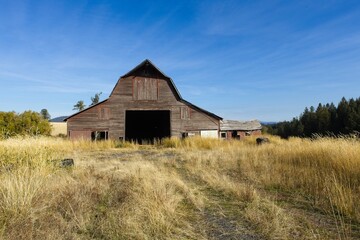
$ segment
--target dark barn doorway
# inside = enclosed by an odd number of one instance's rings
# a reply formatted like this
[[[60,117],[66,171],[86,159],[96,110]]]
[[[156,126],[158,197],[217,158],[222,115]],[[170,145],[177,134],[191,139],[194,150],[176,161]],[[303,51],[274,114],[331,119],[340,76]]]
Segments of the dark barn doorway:
[[[170,137],[170,110],[126,110],[125,129],[125,139],[128,141],[136,141],[141,144],[149,142],[149,143],[153,143],[155,139],[160,139]]]

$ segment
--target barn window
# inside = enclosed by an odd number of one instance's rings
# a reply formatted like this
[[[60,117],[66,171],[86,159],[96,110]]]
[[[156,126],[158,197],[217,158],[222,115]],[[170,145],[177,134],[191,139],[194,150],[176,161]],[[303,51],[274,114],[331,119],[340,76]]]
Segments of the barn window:
[[[108,108],[100,108],[99,111],[99,119],[103,119],[106,120],[110,118],[110,109]]]
[[[190,108],[186,106],[182,107],[180,107],[180,111],[181,119],[186,120],[190,119]]]
[[[226,138],[226,132],[221,132],[221,138]]]
[[[91,132],[91,137],[92,141],[94,141],[107,140],[108,138],[108,131],[95,131]]]
[[[158,100],[158,81],[155,79],[142,78],[144,79],[134,79],[133,84],[133,96],[134,100]]]

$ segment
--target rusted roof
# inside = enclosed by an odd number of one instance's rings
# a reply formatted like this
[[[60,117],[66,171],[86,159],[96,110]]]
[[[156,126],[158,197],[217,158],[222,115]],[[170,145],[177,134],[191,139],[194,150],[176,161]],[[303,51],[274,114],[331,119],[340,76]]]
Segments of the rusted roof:
[[[245,130],[243,131],[259,130],[263,128],[258,120],[245,121],[227,120],[222,120],[220,123],[220,129],[221,131],[236,130]]]

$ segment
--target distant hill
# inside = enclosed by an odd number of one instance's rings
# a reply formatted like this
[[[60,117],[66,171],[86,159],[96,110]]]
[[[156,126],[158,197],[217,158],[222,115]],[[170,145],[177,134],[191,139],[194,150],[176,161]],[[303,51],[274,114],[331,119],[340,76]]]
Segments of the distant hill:
[[[278,123],[276,122],[271,122],[261,121],[263,122],[259,122],[263,125],[274,125]]]
[[[61,117],[57,117],[49,120],[49,122],[63,122],[64,119],[68,117],[69,116],[59,116]]]

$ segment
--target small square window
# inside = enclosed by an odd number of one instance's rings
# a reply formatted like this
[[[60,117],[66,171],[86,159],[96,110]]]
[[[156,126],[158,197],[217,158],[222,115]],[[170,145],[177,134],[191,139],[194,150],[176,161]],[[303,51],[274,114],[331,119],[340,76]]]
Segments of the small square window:
[[[190,119],[190,108],[186,106],[182,106],[184,107],[180,107],[180,111],[181,119],[186,120]]]
[[[99,119],[104,119],[106,120],[110,118],[110,109],[108,108],[100,108],[99,111]]]

